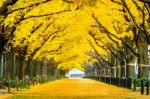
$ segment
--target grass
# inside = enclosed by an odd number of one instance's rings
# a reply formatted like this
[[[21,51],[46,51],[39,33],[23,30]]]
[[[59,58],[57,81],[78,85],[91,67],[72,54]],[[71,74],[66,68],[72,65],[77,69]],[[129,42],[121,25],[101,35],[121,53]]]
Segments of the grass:
[[[133,92],[130,90],[106,84],[92,80],[88,79],[62,79],[64,80],[59,80],[41,85],[38,85],[34,87],[31,87],[30,90],[22,91],[17,92],[7,99],[150,99],[150,96],[142,95],[140,95],[140,92]],[[0,99],[3,99],[3,97],[1,98],[0,96]]]

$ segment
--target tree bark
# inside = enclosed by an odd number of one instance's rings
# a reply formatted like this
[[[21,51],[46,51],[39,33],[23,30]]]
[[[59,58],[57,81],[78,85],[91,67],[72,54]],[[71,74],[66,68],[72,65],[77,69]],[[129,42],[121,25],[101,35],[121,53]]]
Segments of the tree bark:
[[[143,67],[142,64],[147,65],[148,65],[149,61],[148,60],[148,44],[145,40],[143,36],[142,37],[141,33],[139,33],[138,47],[139,59],[138,57],[139,71],[139,78],[148,78],[149,74],[149,69],[147,67]]]
[[[19,62],[18,71],[19,69],[18,74],[18,79],[21,80],[23,79],[24,72],[24,68],[25,64],[24,57],[20,56],[19,57]]]

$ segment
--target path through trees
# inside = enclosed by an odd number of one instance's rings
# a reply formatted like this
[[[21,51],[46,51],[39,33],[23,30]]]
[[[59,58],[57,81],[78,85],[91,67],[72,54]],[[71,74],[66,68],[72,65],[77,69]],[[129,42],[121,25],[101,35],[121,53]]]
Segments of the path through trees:
[[[108,85],[103,83],[88,79],[62,79],[64,80],[59,80],[42,85],[39,85],[32,88],[28,91],[26,91],[20,92],[16,94],[11,98],[14,99],[50,99],[129,99],[133,98],[140,99],[148,99],[148,96],[141,96],[139,92],[133,92],[129,90],[121,88],[116,87],[111,85]]]

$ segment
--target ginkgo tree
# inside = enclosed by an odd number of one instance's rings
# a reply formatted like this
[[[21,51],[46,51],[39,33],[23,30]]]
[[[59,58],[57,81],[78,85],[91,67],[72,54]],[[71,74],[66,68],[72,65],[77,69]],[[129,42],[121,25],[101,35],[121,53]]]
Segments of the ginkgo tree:
[[[103,65],[103,67],[110,67],[120,65],[125,65],[125,63],[133,62],[135,57],[138,57],[139,64],[147,64],[148,57],[147,56],[147,47],[149,43],[149,14],[147,6],[143,3],[139,1],[131,0],[31,0],[2,0],[0,3],[0,53],[6,52],[7,59],[10,54],[14,59],[9,58],[10,62],[7,63],[9,68],[14,66],[12,60],[18,59],[18,71],[17,76],[21,79],[26,75],[30,75],[31,78],[36,75],[34,71],[38,71],[41,67],[55,70],[60,69],[67,71],[75,67],[83,70],[83,64],[88,62],[92,58],[97,59],[96,63]],[[128,77],[123,70],[121,75]],[[144,41],[145,46],[140,42]],[[147,76],[147,74],[141,74],[145,76],[142,77]],[[130,72],[127,70],[127,74]]]
[[[66,39],[76,39],[79,32],[81,30],[82,34],[87,28],[88,27],[83,28],[83,31],[81,27],[77,30],[76,29],[80,23],[74,24],[72,24],[76,21],[78,21],[81,19],[79,15],[81,13],[85,14],[84,13],[80,11],[76,13],[76,10],[78,10],[78,4],[70,4],[72,5],[68,7],[68,3],[61,0],[60,0],[56,2],[56,0],[45,0],[33,1],[31,2],[18,0],[17,2],[16,2],[12,5],[7,7],[8,10],[4,18],[1,23],[3,27],[4,28],[9,27],[7,28],[12,29],[12,31],[8,31],[11,36],[12,34],[11,38],[9,35],[9,42],[7,42],[11,47],[10,51],[14,50],[20,60],[19,71],[18,75],[20,80],[21,78],[22,80],[22,76],[26,74],[28,75],[32,75],[30,71],[32,69],[31,67],[31,63],[33,59],[42,59],[46,55],[50,57],[45,57],[49,59],[50,59],[58,53],[60,54],[62,53],[61,48],[63,49],[62,45],[59,43],[63,43]],[[76,53],[75,49],[74,49],[68,53],[75,53],[78,54],[76,56],[81,53]],[[73,56],[75,54],[70,54],[70,56],[68,55],[67,54],[66,59]],[[59,41],[57,41],[59,40],[55,38],[60,38],[63,40]],[[83,35],[78,35],[79,39]],[[42,54],[44,52],[43,56],[37,56]],[[58,61],[58,63],[60,63],[58,59],[54,61]],[[7,34],[7,32],[5,29],[5,34]],[[70,63],[71,62],[68,62],[68,67]],[[71,34],[71,31],[75,32]],[[67,34],[66,38],[64,36]],[[56,49],[54,48],[58,45]],[[84,54],[80,57],[84,56],[85,58]],[[84,25],[87,23],[83,23]],[[65,53],[62,54],[63,55],[65,55]],[[60,56],[62,55],[58,56],[58,57],[62,57]],[[59,59],[63,61],[65,60]],[[48,55],[51,54],[52,52],[52,55]],[[7,38],[6,35],[5,38]],[[47,9],[49,10],[44,10]],[[80,43],[79,41],[78,44]],[[75,43],[70,43],[73,44]]]
[[[96,42],[100,42],[103,43],[105,47],[110,50],[112,54],[116,56],[116,55],[112,50],[112,49],[117,51],[116,52],[119,52],[120,48],[123,48],[123,52],[122,50],[121,53],[124,53],[124,57],[126,62],[130,62],[127,60],[130,60],[135,59],[132,57],[138,57],[138,60],[139,66],[143,66],[140,64],[148,64],[148,57],[147,50],[148,52],[149,34],[149,21],[148,23],[149,15],[148,8],[142,3],[138,1],[130,0],[115,0],[111,1],[108,1],[111,3],[106,3],[105,1],[101,1],[105,4],[102,11],[105,11],[106,15],[104,15],[104,12],[99,14],[100,10],[96,13],[93,12],[92,16],[96,23],[97,24],[91,27],[97,27],[102,35],[102,33],[104,33],[108,36],[105,36],[110,39],[114,44],[112,46],[112,44],[109,40],[107,45],[104,44],[105,42],[106,44],[106,40],[102,41],[103,38],[98,38],[94,35],[90,33],[91,36],[93,37],[97,44],[99,44]],[[146,68],[141,67],[139,70],[139,77],[144,77],[142,78],[148,77],[148,69]],[[98,46],[100,47],[104,49],[104,47],[102,46]],[[109,4],[113,5],[115,5],[110,7]],[[117,48],[117,50],[116,49],[114,46],[118,47]],[[131,57],[132,59],[130,59],[130,55],[131,55]],[[109,10],[111,11],[106,11]],[[101,34],[96,34],[99,35]],[[111,45],[110,47],[108,46]],[[129,72],[128,70],[128,72],[127,75]],[[145,71],[147,72],[142,72]]]

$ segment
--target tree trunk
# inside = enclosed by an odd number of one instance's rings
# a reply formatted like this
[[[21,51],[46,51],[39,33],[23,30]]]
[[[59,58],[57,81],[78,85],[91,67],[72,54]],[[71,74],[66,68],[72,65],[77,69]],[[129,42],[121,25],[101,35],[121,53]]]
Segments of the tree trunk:
[[[3,77],[4,65],[4,57],[2,52],[0,55],[0,76]]]
[[[12,52],[7,52],[5,53],[6,57],[6,60],[7,58],[6,63],[6,73],[7,73],[6,75],[7,79],[10,75],[10,79],[14,79],[15,78],[14,71],[14,53]]]
[[[31,70],[32,72],[31,60],[30,59],[26,61],[25,74],[25,75],[30,77],[31,80],[32,78]]]
[[[18,74],[18,79],[21,80],[23,79],[24,71],[25,62],[23,57],[21,56],[19,56],[19,62],[18,71],[19,69]]]
[[[149,74],[149,69],[147,67],[143,67],[142,64],[148,65],[148,44],[145,40],[141,33],[139,34],[138,47],[138,51],[139,55],[138,59],[139,69],[139,78],[148,78]]]
[[[33,77],[36,77],[37,75],[37,65],[38,65],[37,61],[33,61],[33,74],[32,72]]]

